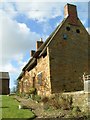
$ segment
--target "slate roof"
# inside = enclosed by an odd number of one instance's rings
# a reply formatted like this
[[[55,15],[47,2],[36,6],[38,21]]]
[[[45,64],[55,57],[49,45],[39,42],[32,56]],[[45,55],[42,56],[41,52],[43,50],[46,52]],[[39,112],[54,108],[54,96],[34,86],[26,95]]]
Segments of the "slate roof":
[[[37,59],[38,58],[45,54],[47,50],[47,46],[49,45],[53,38],[63,25],[67,19],[69,17],[65,18],[64,19],[57,27],[46,40],[39,48],[34,54],[33,56],[28,62],[22,70],[21,74],[20,75],[17,79],[17,80],[21,78],[25,70],[26,72],[26,70],[29,71],[30,70],[36,65]]]
[[[24,73],[24,71],[22,71],[17,79],[17,80],[22,78],[22,77]]]
[[[8,72],[0,72],[0,80],[5,79],[10,79],[9,74]]]
[[[33,56],[28,62],[22,70],[22,71],[18,78],[17,79],[17,80],[21,78],[24,73],[24,71],[28,70],[26,71],[28,71],[32,69],[36,64],[37,62],[37,58],[38,58],[45,54],[47,49],[47,47],[50,43],[52,39],[56,34],[61,27],[62,27],[64,23],[67,19],[68,18],[64,18],[64,19],[57,27],[46,40],[34,54]]]
[[[54,31],[53,33],[52,31],[52,33],[40,47],[34,54],[32,58],[30,59],[26,65],[22,70],[25,71],[25,70],[29,70],[29,68],[32,64],[36,63],[36,59],[40,57],[45,54],[45,53],[47,49],[47,47],[50,43],[52,39],[58,31],[62,26],[63,24],[66,20],[65,18],[57,27]]]

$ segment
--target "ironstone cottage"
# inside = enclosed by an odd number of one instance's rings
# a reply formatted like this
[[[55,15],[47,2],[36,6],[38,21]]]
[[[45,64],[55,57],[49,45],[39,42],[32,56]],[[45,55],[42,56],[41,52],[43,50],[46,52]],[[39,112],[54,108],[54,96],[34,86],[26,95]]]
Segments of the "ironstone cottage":
[[[22,70],[22,71],[17,80],[18,80],[18,89],[20,93],[21,93],[25,92],[26,94],[29,90],[31,86],[32,87],[36,88],[38,95],[49,95],[53,93],[68,92],[75,91],[79,91],[84,89],[84,85],[82,79],[83,74],[84,72],[89,74],[90,73],[89,69],[90,61],[90,36],[83,25],[78,17],[77,10],[76,6],[71,4],[66,4],[64,8],[64,18],[63,20],[57,27],[53,32],[46,40],[44,43],[42,39],[39,41],[37,41],[36,46],[36,51],[32,50],[31,53],[31,58]]]
[[[9,74],[8,72],[0,72],[0,95],[6,95],[10,93],[9,82],[10,79]]]

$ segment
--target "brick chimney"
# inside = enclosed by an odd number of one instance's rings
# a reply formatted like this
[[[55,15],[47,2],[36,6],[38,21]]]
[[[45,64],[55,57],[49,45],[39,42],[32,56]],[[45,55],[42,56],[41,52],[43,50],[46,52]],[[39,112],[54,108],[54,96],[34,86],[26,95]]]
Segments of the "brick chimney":
[[[66,4],[64,8],[64,16],[65,18],[69,17],[69,23],[73,25],[77,25],[78,24],[78,20],[77,9],[75,5],[70,4]]]
[[[36,43],[36,48],[38,51],[38,48],[43,44],[42,37],[39,42],[38,40]]]
[[[30,52],[30,56],[33,57],[33,56],[35,52],[36,51],[32,50]]]

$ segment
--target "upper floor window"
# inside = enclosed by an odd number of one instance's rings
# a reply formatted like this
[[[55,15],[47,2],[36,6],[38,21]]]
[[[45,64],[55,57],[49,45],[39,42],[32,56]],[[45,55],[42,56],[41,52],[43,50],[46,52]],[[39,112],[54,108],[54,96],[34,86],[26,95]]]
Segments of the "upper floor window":
[[[78,29],[75,30],[77,31],[75,32],[80,33],[80,30]]]
[[[67,34],[64,34],[63,37],[64,40],[67,40],[67,36],[68,38]]]
[[[70,31],[70,27],[68,25],[66,28],[67,31]]]

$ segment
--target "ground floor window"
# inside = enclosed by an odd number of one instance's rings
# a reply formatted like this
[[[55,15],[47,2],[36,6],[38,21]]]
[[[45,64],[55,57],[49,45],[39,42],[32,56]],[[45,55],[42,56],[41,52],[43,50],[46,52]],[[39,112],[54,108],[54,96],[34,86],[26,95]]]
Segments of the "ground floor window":
[[[42,85],[42,72],[39,72],[37,75],[38,84],[41,85]]]

